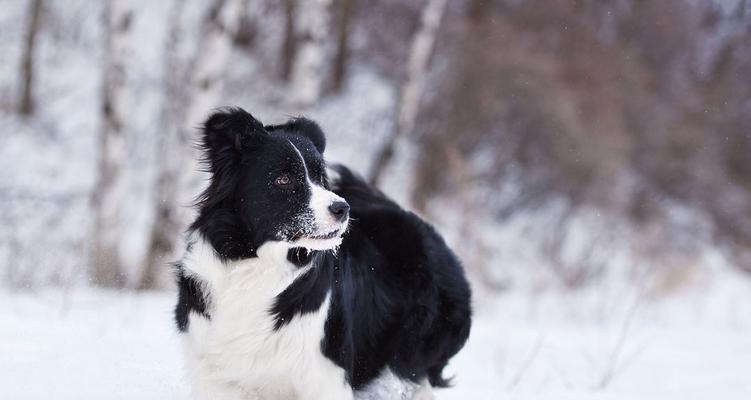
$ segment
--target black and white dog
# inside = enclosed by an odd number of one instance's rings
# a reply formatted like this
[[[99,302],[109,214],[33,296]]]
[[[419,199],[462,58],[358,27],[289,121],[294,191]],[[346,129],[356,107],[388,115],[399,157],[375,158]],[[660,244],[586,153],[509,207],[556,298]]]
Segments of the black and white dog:
[[[201,138],[211,181],[198,202],[199,213],[189,232],[187,251],[175,267],[179,290],[175,319],[186,344],[186,363],[195,396],[202,399],[303,399],[336,400],[362,396],[385,375],[412,386],[411,398],[432,398],[431,388],[448,385],[441,374],[449,359],[461,349],[470,331],[470,290],[459,262],[433,228],[340,165],[327,172],[323,157],[325,136],[314,122],[299,117],[282,125],[264,126],[241,108],[219,110],[206,121]],[[397,390],[384,398],[403,398],[405,391]]]

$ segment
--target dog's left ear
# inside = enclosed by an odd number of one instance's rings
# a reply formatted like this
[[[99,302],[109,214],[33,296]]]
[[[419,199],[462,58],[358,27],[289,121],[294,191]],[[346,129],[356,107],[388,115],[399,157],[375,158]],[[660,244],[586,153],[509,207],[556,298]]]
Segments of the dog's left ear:
[[[267,131],[271,132],[279,130],[292,133],[296,133],[308,138],[313,144],[319,153],[323,154],[326,146],[326,140],[323,132],[316,122],[303,117],[297,117],[281,125],[274,125],[266,126]]]
[[[311,140],[311,141],[318,151],[319,153],[323,154],[326,146],[326,142],[325,135],[316,122],[305,118],[298,118],[295,120],[295,124],[299,133]]]
[[[233,162],[240,159],[242,151],[264,140],[269,135],[262,123],[241,108],[223,108],[218,110],[207,119],[203,127],[202,146],[206,154],[207,161],[212,171],[216,172],[220,165]]]

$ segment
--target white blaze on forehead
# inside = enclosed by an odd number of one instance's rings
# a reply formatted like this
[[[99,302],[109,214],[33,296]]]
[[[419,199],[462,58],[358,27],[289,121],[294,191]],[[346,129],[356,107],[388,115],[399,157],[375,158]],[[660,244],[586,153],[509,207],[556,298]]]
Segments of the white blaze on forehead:
[[[333,203],[339,201],[343,202],[345,200],[334,193],[311,181],[306,163],[299,149],[290,141],[288,141],[298,155],[302,163],[305,173],[306,181],[311,191],[311,195],[309,203],[309,207],[313,214],[315,223],[315,228],[319,233],[326,234],[340,227],[340,222],[337,221],[329,210],[329,206]]]

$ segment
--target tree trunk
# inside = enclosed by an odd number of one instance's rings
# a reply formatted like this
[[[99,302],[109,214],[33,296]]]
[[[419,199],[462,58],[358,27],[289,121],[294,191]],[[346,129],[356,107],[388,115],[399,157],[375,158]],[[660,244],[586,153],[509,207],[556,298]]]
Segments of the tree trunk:
[[[180,61],[174,53],[167,52],[165,77],[167,87],[166,108],[178,103],[178,109],[170,112],[173,117],[172,122],[167,120],[164,139],[159,154],[170,156],[160,159],[155,219],[144,269],[138,285],[139,289],[149,289],[157,286],[158,271],[165,266],[165,261],[172,256],[181,233],[189,223],[192,213],[186,206],[195,198],[201,182],[198,174],[196,161],[200,155],[194,148],[194,130],[218,104],[233,45],[234,39],[246,0],[216,0],[212,5],[202,24],[201,41],[194,56],[193,67],[189,74],[189,85],[181,90],[182,79],[174,79],[175,71],[179,69]],[[169,46],[175,47],[181,36],[180,26],[173,26]]]
[[[180,126],[184,117],[182,112],[186,102],[183,84],[187,74],[178,50],[183,39],[183,21],[185,0],[176,0],[170,13],[170,26],[167,40],[164,50],[165,55],[163,77],[164,94],[163,107],[162,134],[157,146],[158,162],[154,221],[151,229],[149,245],[143,265],[143,269],[136,288],[142,290],[153,289],[159,286],[160,271],[165,270],[166,263],[174,250],[174,244],[180,232],[180,222],[177,218],[177,184],[180,173],[181,160],[191,155],[180,137]]]
[[[295,11],[296,7],[295,0],[284,0],[285,20],[284,37],[280,55],[281,65],[280,77],[282,81],[287,82],[290,80],[291,73],[297,46],[295,35]]]
[[[21,89],[19,107],[19,113],[25,116],[29,116],[34,113],[35,105],[33,93],[34,73],[34,56],[37,38],[43,6],[43,0],[32,0],[29,4],[29,11],[24,43],[21,68]]]
[[[188,105],[186,114],[185,127],[191,128],[197,126],[217,104],[223,86],[225,73],[231,56],[233,45],[233,38],[238,28],[245,4],[245,0],[215,0],[203,23],[201,41],[194,59],[188,91]],[[192,131],[186,131],[185,139],[189,141],[192,137]]]
[[[735,16],[738,20],[742,20],[745,18],[747,11],[748,7],[747,4],[747,0],[739,0],[737,4],[735,11]]]
[[[125,187],[124,166],[126,159],[126,138],[127,130],[125,122],[129,106],[129,94],[127,84],[126,61],[129,56],[129,36],[133,13],[128,0],[109,0],[104,7],[105,36],[103,84],[102,125],[100,136],[99,178],[93,196],[93,203],[95,216],[91,259],[92,277],[96,285],[122,287],[125,281],[120,260],[119,245],[121,238],[120,214],[126,193]]]
[[[376,158],[370,176],[370,181],[374,186],[378,184],[384,171],[393,157],[396,142],[401,136],[412,132],[419,108],[419,103],[425,78],[428,71],[428,64],[440,23],[448,0],[429,0],[421,15],[421,24],[412,41],[407,67],[407,78],[400,88],[396,114],[397,116],[393,134],[388,139]]]
[[[344,82],[347,75],[347,71],[349,55],[349,42],[351,27],[351,22],[354,11],[356,0],[341,0],[341,7],[339,19],[339,28],[337,42],[337,50],[334,63],[332,82],[332,91],[336,93],[341,91]]]
[[[290,104],[302,110],[308,108],[319,100],[324,73],[325,49],[325,41],[327,36],[330,0],[310,0],[305,2],[305,7],[296,6],[295,15],[295,36],[297,44],[297,52],[294,60],[289,91]]]

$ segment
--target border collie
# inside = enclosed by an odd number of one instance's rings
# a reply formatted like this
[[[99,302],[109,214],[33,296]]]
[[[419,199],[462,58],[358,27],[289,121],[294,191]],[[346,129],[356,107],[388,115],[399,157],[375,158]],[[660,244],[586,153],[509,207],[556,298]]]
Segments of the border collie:
[[[198,216],[189,230],[187,250],[175,269],[179,290],[175,321],[185,342],[185,364],[196,397],[203,399],[301,399],[336,400],[361,397],[432,399],[432,387],[446,387],[441,371],[464,344],[470,332],[470,290],[459,261],[433,228],[340,165],[328,171],[322,157],[326,138],[316,122],[299,117],[281,125],[265,126],[241,108],[227,108],[214,113],[204,124],[201,141],[211,182],[198,200]],[[378,395],[367,394],[388,376],[405,386],[386,385]]]

